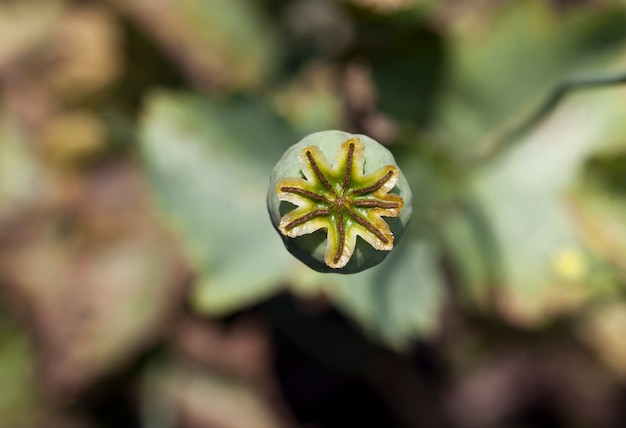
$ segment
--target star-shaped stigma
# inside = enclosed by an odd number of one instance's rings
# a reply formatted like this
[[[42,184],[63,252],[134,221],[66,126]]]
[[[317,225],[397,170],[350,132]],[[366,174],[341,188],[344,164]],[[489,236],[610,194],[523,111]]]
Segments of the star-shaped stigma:
[[[282,234],[292,238],[311,233],[323,228],[327,229],[327,242],[324,259],[326,265],[332,268],[342,268],[348,263],[355,250],[358,235],[377,250],[388,251],[393,248],[394,237],[388,224],[382,217],[398,217],[404,202],[399,195],[388,193],[395,185],[399,178],[399,169],[393,165],[386,165],[369,174],[364,174],[364,155],[365,147],[358,137],[352,137],[341,144],[332,167],[319,147],[313,146],[305,148],[299,157],[304,178],[288,177],[279,182],[276,189],[278,197],[281,201],[288,201],[298,207],[281,217],[279,229]]]

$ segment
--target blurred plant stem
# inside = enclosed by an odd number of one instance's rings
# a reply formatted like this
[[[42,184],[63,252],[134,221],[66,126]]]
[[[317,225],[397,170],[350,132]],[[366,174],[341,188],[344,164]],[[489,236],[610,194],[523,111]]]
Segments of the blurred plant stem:
[[[564,98],[570,93],[577,90],[601,88],[615,85],[626,84],[626,70],[616,73],[571,77],[562,81],[553,88],[545,99],[534,112],[522,121],[515,121],[507,123],[486,140],[477,157],[478,162],[490,161],[523,141],[522,137],[537,126],[550,115]]]

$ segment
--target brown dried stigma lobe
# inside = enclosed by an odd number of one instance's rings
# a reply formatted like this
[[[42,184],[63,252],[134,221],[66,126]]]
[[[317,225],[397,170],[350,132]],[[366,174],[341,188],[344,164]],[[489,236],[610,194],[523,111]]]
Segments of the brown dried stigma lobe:
[[[399,208],[401,207],[400,203],[394,202],[384,202],[372,200],[357,200],[351,202],[353,206],[360,207],[375,207],[387,209]]]
[[[338,212],[337,220],[338,224],[339,244],[337,250],[337,251],[333,259],[333,264],[337,264],[340,259],[344,249],[345,241],[345,232],[343,219],[343,215],[341,207],[339,206],[337,211]]]
[[[311,199],[316,200],[327,203],[332,203],[327,198],[322,195],[312,192],[308,190],[296,187],[286,186],[278,189],[283,192],[297,194],[307,197]]]
[[[351,194],[360,194],[369,193],[373,192],[381,187],[387,182],[391,179],[394,173],[393,171],[389,171],[389,172],[375,183],[373,185],[363,188],[352,191]]]
[[[306,151],[307,160],[308,159],[310,164],[318,178],[326,188],[334,194],[336,195],[336,193],[333,188],[319,168],[310,150]]]
[[[354,220],[373,234],[385,244],[388,244],[390,241],[380,230],[375,227],[369,222],[361,217],[353,211],[349,210]]]
[[[353,157],[355,148],[355,144],[354,143],[350,143],[349,148],[347,159],[346,172],[342,188],[342,194],[346,194],[345,193],[350,183],[351,177],[351,173],[353,161]]]
[[[310,220],[316,217],[324,216],[330,214],[330,209],[321,209],[323,210],[318,210],[310,212],[305,215],[294,220],[284,226],[285,230],[289,230]]]

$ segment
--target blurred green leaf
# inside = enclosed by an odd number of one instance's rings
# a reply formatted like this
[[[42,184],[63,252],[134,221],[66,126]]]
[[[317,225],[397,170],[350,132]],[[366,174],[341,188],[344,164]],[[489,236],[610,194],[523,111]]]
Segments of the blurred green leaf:
[[[463,196],[440,224],[439,231],[445,254],[457,280],[462,282],[463,287],[457,287],[457,291],[462,299],[475,307],[486,309],[491,302],[492,288],[502,282],[502,264],[497,241],[488,218],[477,200],[468,194]]]
[[[297,137],[264,106],[256,102],[242,99],[221,103],[208,101],[192,96],[158,93],[148,99],[141,136],[144,159],[158,203],[163,212],[175,226],[201,275],[195,287],[194,302],[200,309],[214,313],[221,313],[238,308],[276,289],[292,261],[272,227],[267,213],[265,200],[270,172],[285,148],[295,141]]]
[[[5,427],[17,426],[24,427],[37,427],[40,408],[39,399],[35,384],[34,373],[34,361],[31,348],[26,338],[19,334],[17,327],[0,319],[0,383],[2,387],[0,391],[0,426]]]
[[[397,348],[406,347],[413,339],[432,333],[438,324],[444,288],[438,264],[438,254],[434,246],[426,241],[407,239],[399,244],[383,263],[371,269],[355,275],[344,276],[338,281],[335,297],[338,306],[364,326],[371,335]]]
[[[552,314],[574,307],[593,293],[593,278],[588,270],[592,263],[587,244],[582,238],[568,205],[567,196],[582,166],[591,153],[614,140],[622,131],[620,112],[623,108],[620,90],[587,92],[573,98],[559,109],[554,116],[519,145],[500,159],[481,170],[473,183],[472,188],[482,207],[494,233],[504,276],[504,287],[499,294],[504,309],[512,317],[522,321],[538,321]],[[586,290],[576,289],[575,284],[587,283]]]
[[[625,9],[623,5],[612,3],[576,8],[566,13],[553,8],[545,2],[537,1],[509,2],[500,8],[484,27],[459,30],[450,36],[451,69],[453,73],[450,83],[440,100],[439,125],[457,146],[478,141],[513,118],[517,114],[524,114],[530,103],[535,102],[559,81],[574,74],[587,73],[605,64],[607,59],[614,58],[626,38],[626,28],[623,24]]]

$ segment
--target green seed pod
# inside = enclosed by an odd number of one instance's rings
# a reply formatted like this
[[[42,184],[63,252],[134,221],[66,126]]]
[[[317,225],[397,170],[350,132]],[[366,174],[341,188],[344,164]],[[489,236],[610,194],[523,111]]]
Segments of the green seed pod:
[[[412,210],[412,198],[409,186],[390,152],[376,141],[364,135],[355,135],[340,131],[324,131],[308,135],[286,151],[272,172],[267,198],[268,209],[272,223],[281,236],[287,249],[295,256],[311,268],[321,272],[354,273],[375,266],[383,260],[398,241],[410,219]]]

